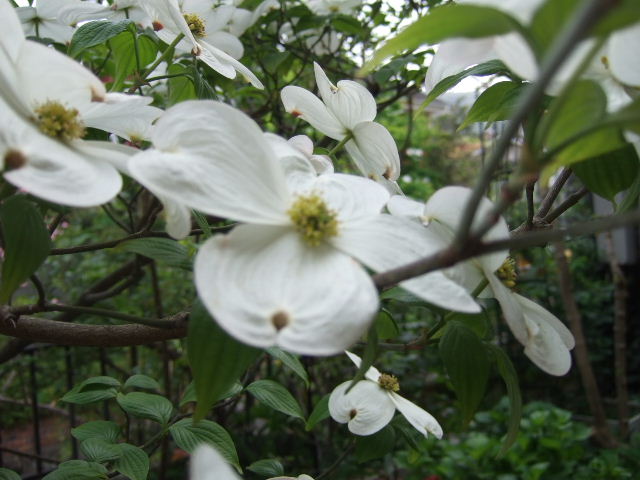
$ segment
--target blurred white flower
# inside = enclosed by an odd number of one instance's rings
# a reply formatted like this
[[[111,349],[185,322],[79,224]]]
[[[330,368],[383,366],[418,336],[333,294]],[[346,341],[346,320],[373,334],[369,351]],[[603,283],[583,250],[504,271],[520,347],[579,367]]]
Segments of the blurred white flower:
[[[516,338],[525,348],[524,353],[542,370],[552,375],[565,375],[571,367],[571,358],[570,351],[575,344],[572,334],[562,322],[544,308],[511,290],[515,285],[515,267],[507,252],[496,252],[483,255],[457,265],[446,272],[449,276],[472,291],[486,280],[489,284],[480,296],[496,297],[501,307],[505,320]],[[424,224],[446,242],[452,240],[463,210],[471,193],[470,189],[463,187],[445,187],[434,193],[425,205],[405,197],[396,196],[391,198],[387,206],[392,214],[414,219]],[[509,238],[509,230],[504,218],[500,217],[495,226],[483,237],[484,242]],[[480,222],[493,208],[492,203],[484,197],[480,202],[474,223]]]
[[[304,0],[304,2],[312,12],[318,15],[341,14],[349,14],[362,4],[362,0]]]
[[[61,10],[75,2],[75,0],[38,0],[31,6],[19,7],[15,9],[19,19],[22,24],[25,35],[41,38],[49,38],[61,43],[67,43],[71,40],[74,30],[71,25],[58,17]]]
[[[396,393],[400,388],[397,378],[391,375],[383,374],[372,365],[365,374],[365,379],[360,381],[347,392],[353,381],[346,381],[335,388],[332,392],[329,399],[329,411],[332,418],[339,423],[347,423],[349,430],[356,435],[372,435],[386,426],[392,419],[397,409],[415,429],[425,436],[430,433],[439,438],[443,436],[443,431],[436,419],[423,409]],[[362,359],[347,350],[348,357],[359,367]]]

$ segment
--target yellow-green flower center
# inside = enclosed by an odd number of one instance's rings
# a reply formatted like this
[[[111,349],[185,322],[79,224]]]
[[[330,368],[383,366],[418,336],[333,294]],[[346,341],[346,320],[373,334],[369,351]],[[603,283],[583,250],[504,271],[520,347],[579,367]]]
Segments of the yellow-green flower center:
[[[322,242],[338,234],[338,224],[336,212],[330,209],[325,202],[318,194],[313,193],[307,196],[299,196],[287,213],[288,213],[296,229],[302,236],[305,242],[310,246],[316,247]]]
[[[511,289],[516,286],[516,282],[517,276],[515,260],[508,256],[502,265],[495,273],[505,286]]]
[[[71,108],[67,108],[60,103],[55,101],[48,101],[35,108],[36,120],[37,125],[40,131],[49,136],[67,142],[75,139],[82,138],[85,134],[85,127],[80,119],[78,110]]]
[[[398,379],[394,376],[389,374],[384,374],[384,373],[379,376],[378,381],[380,387],[386,390],[393,392],[399,392],[400,388]]]
[[[184,18],[190,30],[195,37],[202,37],[205,35],[206,29],[204,20],[199,16],[195,14],[190,14],[188,13],[183,15]]]

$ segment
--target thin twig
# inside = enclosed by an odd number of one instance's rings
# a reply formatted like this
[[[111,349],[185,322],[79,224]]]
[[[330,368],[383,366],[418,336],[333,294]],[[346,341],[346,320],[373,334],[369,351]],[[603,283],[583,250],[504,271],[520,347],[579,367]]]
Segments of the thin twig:
[[[582,188],[568,196],[565,200],[542,219],[543,222],[550,224],[566,211],[573,206],[590,191],[585,187]]]
[[[568,168],[564,168],[556,179],[544,198],[541,203],[536,216],[541,217],[546,216],[565,184],[568,180],[572,174],[572,170]]]

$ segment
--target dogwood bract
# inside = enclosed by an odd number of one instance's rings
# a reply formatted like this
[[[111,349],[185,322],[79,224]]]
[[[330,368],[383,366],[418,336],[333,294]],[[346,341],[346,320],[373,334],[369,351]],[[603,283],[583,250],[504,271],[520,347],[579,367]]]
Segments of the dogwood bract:
[[[306,157],[282,139],[271,141],[247,115],[227,105],[212,101],[187,101],[172,107],[155,124],[152,138],[153,148],[134,156],[128,166],[137,180],[158,195],[202,212],[247,223],[233,229],[229,234],[212,237],[199,249],[194,270],[196,287],[205,306],[222,327],[242,342],[259,347],[279,346],[288,351],[312,355],[327,355],[337,353],[356,341],[368,326],[378,307],[377,291],[366,271],[354,258],[377,271],[389,269],[427,255],[442,247],[437,237],[410,222],[380,212],[388,199],[388,192],[375,182],[361,177],[338,174],[318,175]],[[464,289],[437,271],[402,283],[404,287],[425,299],[444,308],[470,312],[480,308]]]
[[[515,267],[508,257],[508,252],[496,252],[477,257],[448,270],[448,274],[472,291],[486,279],[490,289],[483,294],[495,297],[501,307],[505,320],[516,338],[525,348],[524,353],[542,370],[552,375],[565,375],[571,367],[571,357],[569,352],[575,345],[573,336],[564,324],[548,311],[534,302],[512,291],[515,286]],[[424,205],[403,197],[392,197],[387,208],[394,214],[413,218],[424,223],[446,241],[451,240],[471,192],[467,187],[445,187],[434,193]],[[505,219],[500,217],[495,226],[482,238],[488,241],[509,238],[509,232]],[[475,223],[481,221],[493,208],[492,203],[484,197],[479,205]]]
[[[400,164],[398,151],[394,139],[385,127],[374,121],[377,110],[375,99],[365,87],[351,80],[341,80],[335,86],[331,83],[320,66],[314,62],[315,78],[322,101],[308,90],[295,86],[286,86],[281,92],[281,98],[287,112],[301,118],[326,135],[336,140],[340,141],[348,137],[345,148],[362,174],[384,184],[392,191],[399,191],[395,182],[400,174]]]
[[[365,379],[360,381],[349,390],[352,381],[346,381],[335,388],[330,395],[328,406],[331,417],[339,423],[347,423],[349,431],[357,435],[372,435],[386,426],[394,416],[396,409],[422,434],[426,436],[430,433],[439,438],[443,436],[443,431],[436,419],[423,409],[396,393],[400,389],[398,380],[394,376],[382,373],[372,366],[365,372]],[[362,360],[356,355],[347,351],[349,358],[359,367]]]

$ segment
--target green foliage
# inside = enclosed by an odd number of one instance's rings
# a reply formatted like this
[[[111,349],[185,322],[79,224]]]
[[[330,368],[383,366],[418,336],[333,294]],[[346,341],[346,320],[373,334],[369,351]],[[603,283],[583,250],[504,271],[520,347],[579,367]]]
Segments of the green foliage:
[[[272,347],[267,349],[266,348],[266,352],[274,358],[279,360],[285,365],[292,371],[301,378],[307,387],[309,387],[309,379],[308,374],[305,369],[298,356],[292,354],[284,351],[277,347]]]
[[[0,467],[0,480],[21,480],[21,477],[15,472],[11,470],[4,468]]]
[[[6,304],[17,287],[34,273],[46,258],[51,247],[49,234],[40,212],[33,203],[22,196],[15,196],[3,202],[0,206],[0,222],[4,243],[4,259],[0,281],[0,303]]]
[[[123,20],[116,23],[105,21],[99,21],[89,22],[82,25],[75,31],[68,48],[68,54],[73,57],[77,57],[82,51],[91,47],[101,44],[127,30],[132,23],[132,20]]]
[[[192,270],[192,261],[186,247],[175,240],[164,238],[140,238],[126,241],[120,244],[117,248],[122,251],[136,253],[166,264],[169,266],[188,270]]]
[[[630,187],[640,172],[638,156],[635,149],[632,145],[626,144],[623,148],[591,158],[573,165],[572,169],[589,190],[612,201],[616,195]]]
[[[264,477],[271,477],[280,476],[284,475],[284,467],[279,461],[271,459],[262,459],[254,462],[246,468],[246,469]]]
[[[140,392],[133,392],[126,394],[117,394],[117,401],[121,408],[130,415],[137,418],[142,418],[152,420],[159,423],[164,427],[168,425],[170,419],[173,412],[173,407],[170,401],[159,395],[151,394]]]
[[[523,89],[524,85],[518,82],[506,81],[494,84],[481,94],[471,108],[463,122],[458,128],[459,131],[476,122],[485,122],[492,123],[496,121],[508,119],[514,112]]]
[[[395,441],[395,431],[393,427],[388,424],[386,427],[372,435],[364,436],[360,436],[356,438],[356,446],[355,450],[356,460],[360,463],[368,462],[368,461],[382,457],[394,449]]]
[[[118,472],[128,477],[132,480],[145,480],[147,479],[150,467],[150,463],[149,458],[145,451],[133,445],[125,443],[122,443],[117,445],[120,451],[118,458],[113,463],[113,468]]]
[[[295,398],[291,395],[287,389],[275,381],[269,380],[258,380],[247,386],[246,390],[263,403],[273,409],[295,418],[298,418],[304,421],[304,414],[301,407]]]

